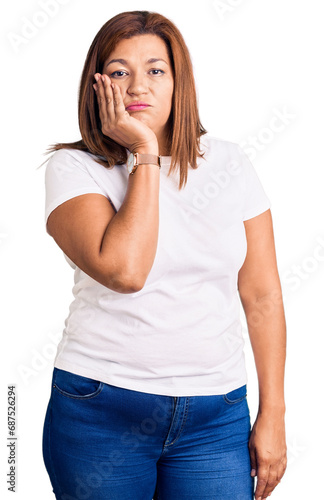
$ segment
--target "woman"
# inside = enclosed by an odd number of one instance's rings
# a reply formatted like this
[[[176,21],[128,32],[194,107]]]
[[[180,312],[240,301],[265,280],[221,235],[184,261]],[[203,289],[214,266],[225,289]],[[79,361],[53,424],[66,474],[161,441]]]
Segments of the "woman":
[[[284,412],[285,320],[275,252],[270,203],[251,164],[239,145],[210,137],[200,123],[192,68],[188,50],[178,29],[165,16],[138,10],[119,14],[102,26],[89,49],[82,76],[79,97],[79,119],[82,141],[70,144],[57,144],[46,168],[46,227],[75,271],[74,297],[54,363],[52,389],[44,424],[43,457],[57,499],[156,499],[160,500],[203,499],[266,499],[278,484],[286,468]],[[246,376],[238,297],[245,311],[259,382],[259,411],[252,432],[246,394]]]

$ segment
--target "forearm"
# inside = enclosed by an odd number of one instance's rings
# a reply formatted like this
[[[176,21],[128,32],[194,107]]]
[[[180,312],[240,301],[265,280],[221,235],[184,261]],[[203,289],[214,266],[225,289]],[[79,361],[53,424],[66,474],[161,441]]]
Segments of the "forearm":
[[[110,271],[107,280],[107,287],[116,290],[135,291],[143,286],[153,264],[157,247],[159,224],[159,182],[160,174],[158,165],[139,165],[134,174],[128,176],[127,190],[122,204],[119,210],[108,222],[100,241],[99,260],[98,268]],[[132,116],[126,110],[124,102],[124,96],[119,85],[105,74],[95,73],[96,82],[94,86],[98,99],[99,114],[102,128],[102,133],[133,153],[159,155],[159,144],[156,134],[148,125]]]
[[[257,371],[259,386],[259,412],[270,411],[276,411],[285,412],[284,394],[284,377],[286,353],[286,324],[283,304],[281,290],[277,290],[258,299],[250,300],[245,300],[243,307],[246,315],[249,334]]]
[[[159,190],[160,174],[158,165],[140,165],[134,174],[129,176],[127,191],[122,205],[107,227],[102,243],[100,254],[102,259],[110,262],[110,266],[115,270],[115,275],[120,280],[139,288],[143,286],[153,264],[157,248],[159,224]]]

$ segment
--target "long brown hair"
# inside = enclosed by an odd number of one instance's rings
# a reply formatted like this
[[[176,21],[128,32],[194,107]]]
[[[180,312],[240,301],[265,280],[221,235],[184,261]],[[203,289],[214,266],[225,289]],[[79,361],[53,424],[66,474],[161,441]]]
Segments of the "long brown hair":
[[[187,46],[178,28],[167,18],[157,13],[145,11],[132,11],[118,14],[104,24],[95,37],[91,45],[86,58],[80,82],[78,104],[78,114],[79,124],[82,140],[71,143],[58,143],[51,146],[46,154],[64,148],[81,150],[100,156],[96,161],[107,168],[111,168],[116,164],[124,164],[127,159],[127,149],[102,133],[97,100],[93,87],[95,73],[102,73],[104,63],[120,40],[143,34],[153,34],[159,36],[166,44],[172,65],[174,76],[174,88],[171,115],[169,121],[169,133],[167,142],[172,158],[170,172],[175,171],[178,163],[180,173],[179,190],[186,185],[189,165],[194,169],[198,168],[197,159],[204,156],[200,151],[200,136],[207,132],[201,124],[198,111],[196,91],[191,60]]]

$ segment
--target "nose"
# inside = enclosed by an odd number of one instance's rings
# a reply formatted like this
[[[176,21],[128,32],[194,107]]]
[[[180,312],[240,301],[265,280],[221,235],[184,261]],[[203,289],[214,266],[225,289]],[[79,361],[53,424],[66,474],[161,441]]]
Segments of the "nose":
[[[148,91],[148,87],[146,77],[146,75],[142,73],[138,72],[134,73],[129,81],[129,85],[127,91],[129,95],[137,95],[146,94]]]

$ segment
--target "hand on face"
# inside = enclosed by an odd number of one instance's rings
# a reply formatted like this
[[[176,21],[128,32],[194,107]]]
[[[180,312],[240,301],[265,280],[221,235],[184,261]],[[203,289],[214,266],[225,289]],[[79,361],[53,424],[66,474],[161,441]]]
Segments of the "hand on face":
[[[174,82],[171,63],[165,42],[159,36],[144,34],[120,41],[104,63],[102,75],[96,74],[99,78],[96,87],[103,133],[133,151],[142,146],[152,145],[156,140],[159,144],[160,148],[165,146],[168,129],[168,121],[171,113]]]
[[[117,84],[112,84],[110,78],[106,75],[101,75],[97,72],[95,76],[97,83],[93,85],[97,95],[99,110],[99,114],[101,122],[103,134],[111,138],[118,143],[124,146],[132,152],[147,148],[158,149],[156,135],[149,127],[140,121],[134,118],[126,111],[120,89]]]

